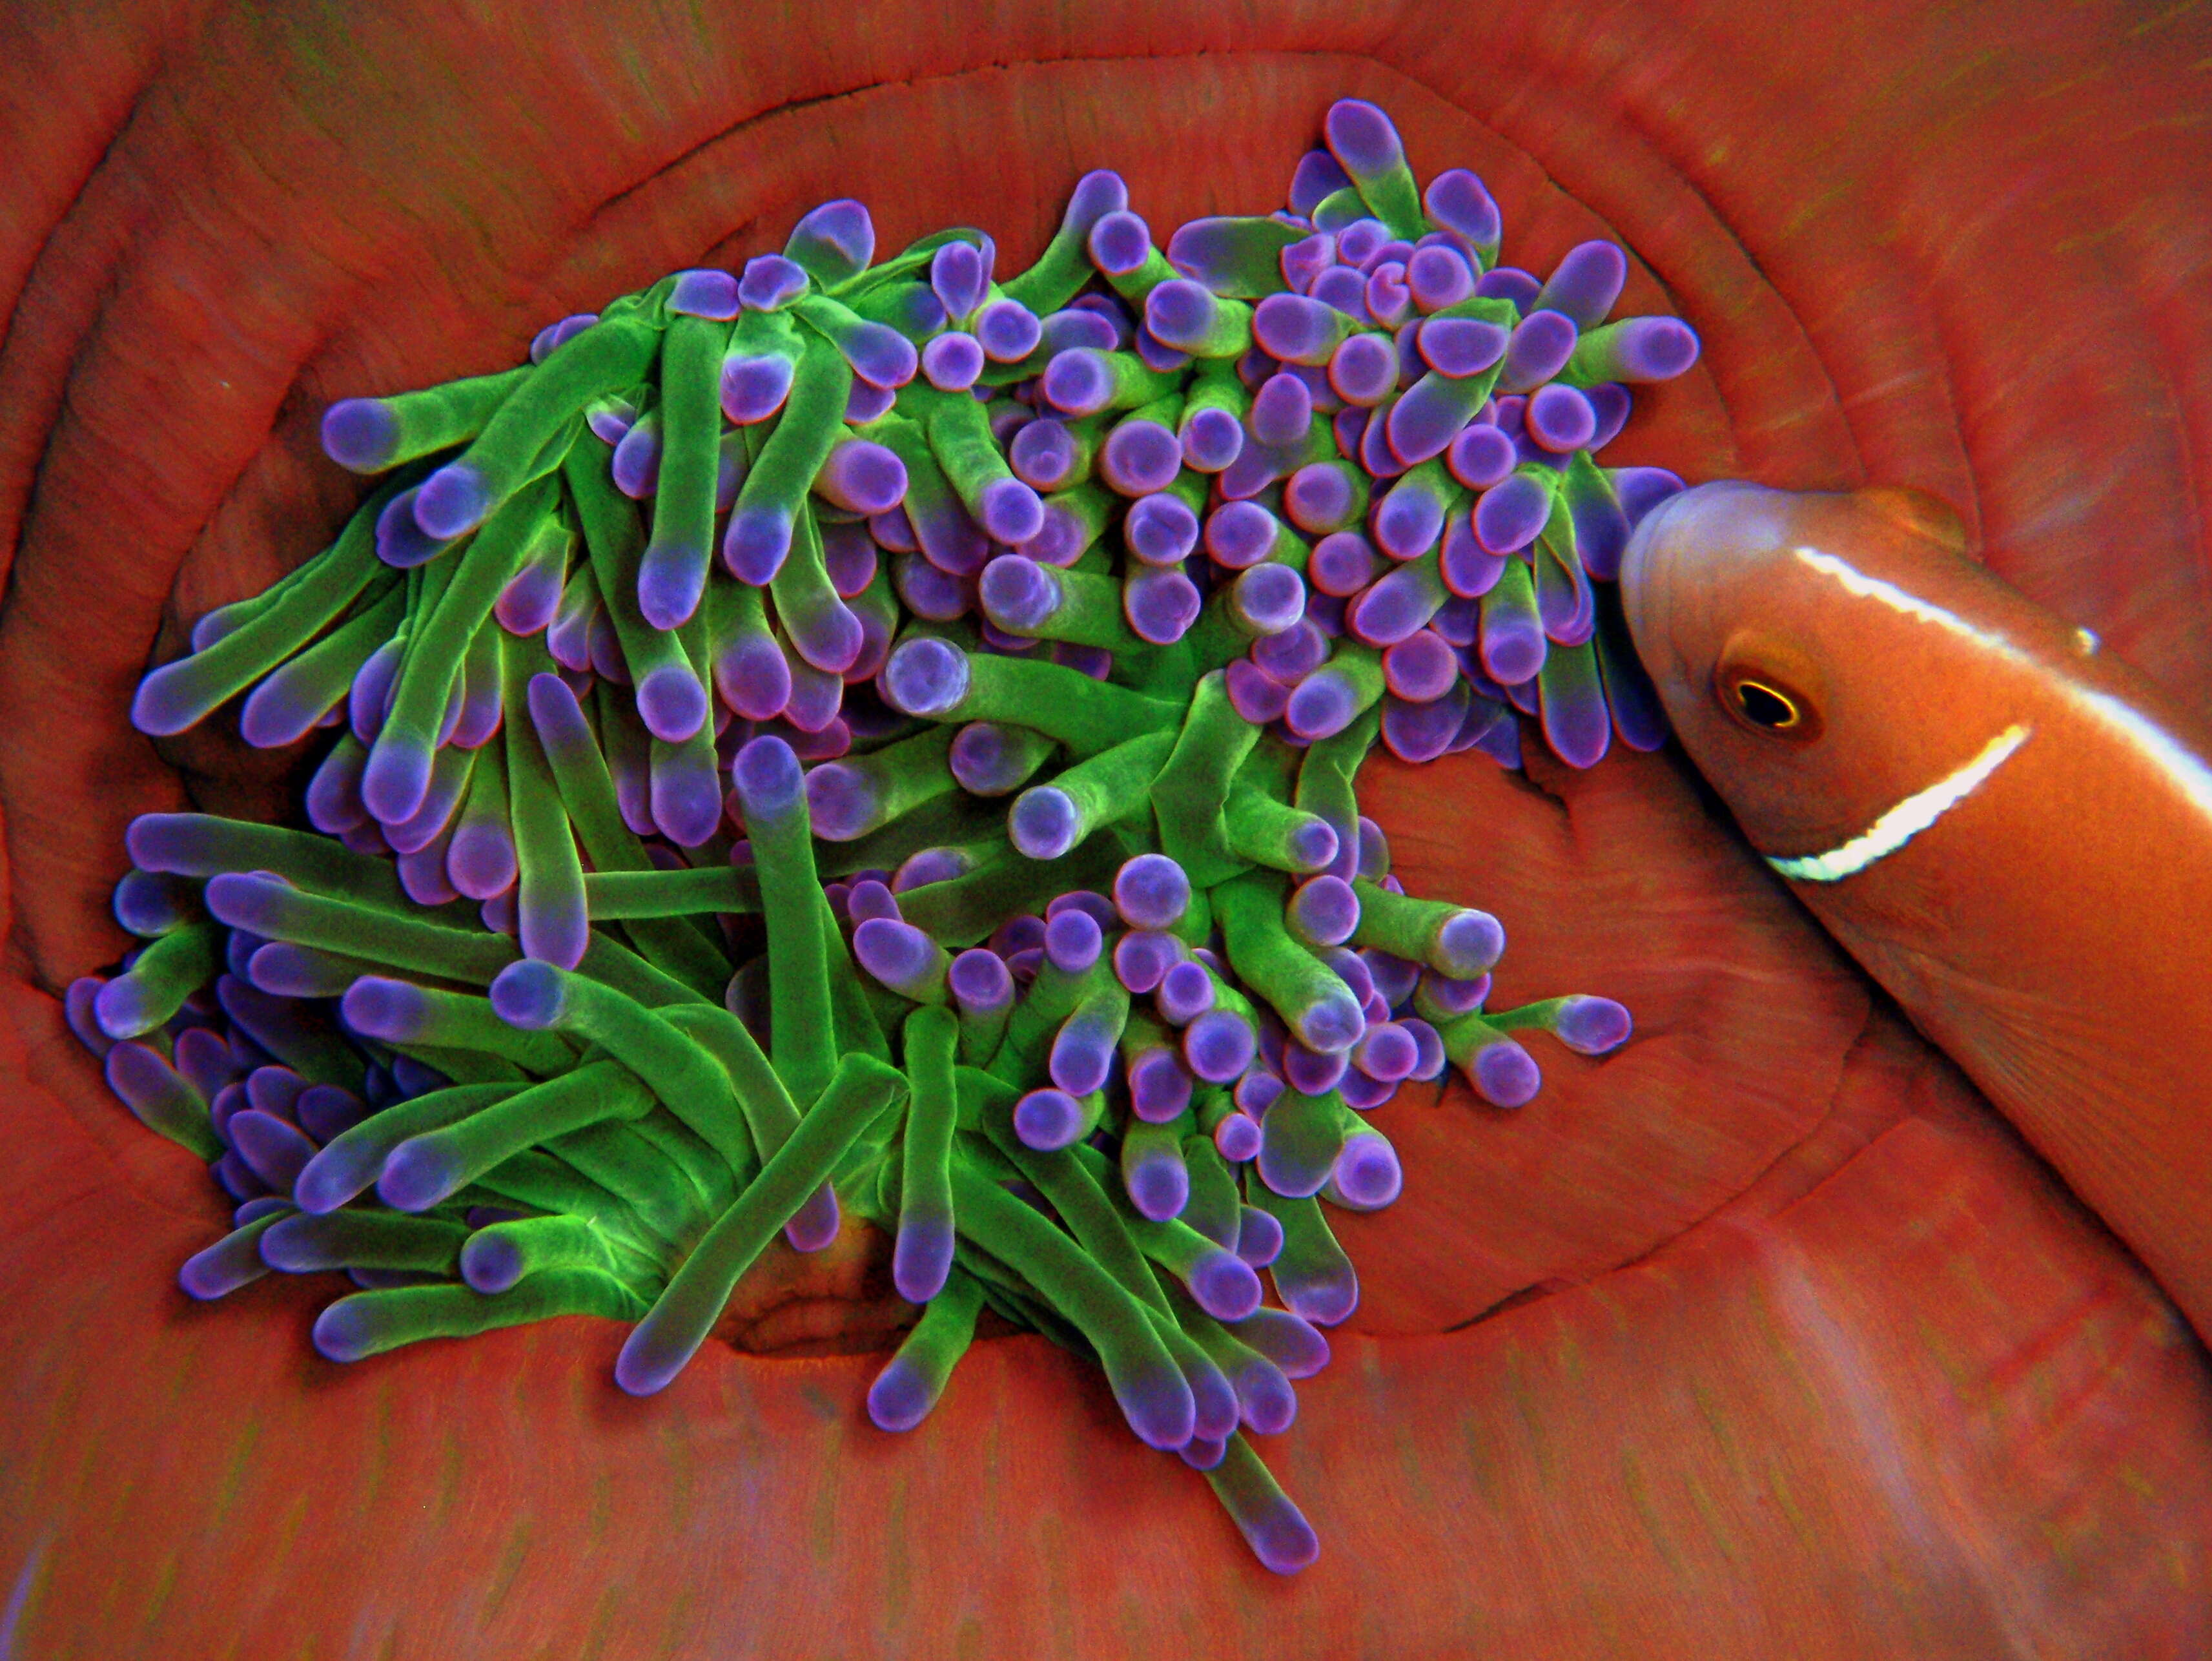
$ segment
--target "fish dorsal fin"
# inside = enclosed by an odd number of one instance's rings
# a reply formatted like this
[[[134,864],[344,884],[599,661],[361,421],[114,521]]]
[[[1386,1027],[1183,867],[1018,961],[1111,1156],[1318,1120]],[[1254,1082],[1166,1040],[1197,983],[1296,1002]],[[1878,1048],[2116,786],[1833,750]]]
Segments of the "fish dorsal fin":
[[[1931,493],[1912,486],[1881,485],[1865,488],[1857,492],[1858,498],[1893,525],[1963,556],[1967,551],[1969,539],[1964,520],[1950,505]]]

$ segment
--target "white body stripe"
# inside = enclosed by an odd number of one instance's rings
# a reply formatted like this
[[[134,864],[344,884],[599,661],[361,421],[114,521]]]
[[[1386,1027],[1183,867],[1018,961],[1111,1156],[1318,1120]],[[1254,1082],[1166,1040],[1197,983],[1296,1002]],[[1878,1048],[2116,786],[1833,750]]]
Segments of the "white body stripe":
[[[2014,724],[1995,737],[1967,764],[1884,812],[1865,833],[1823,854],[1792,858],[1768,857],[1768,863],[1786,878],[1809,882],[1833,882],[1863,871],[1903,846],[1979,788],[2029,738],[2031,728]]]
[[[2212,824],[2212,767],[2145,715],[2118,699],[2059,677],[2055,681],[2065,699],[2079,712],[2129,747],[2166,778],[2199,817]],[[1799,563],[1836,582],[1855,597],[1873,599],[1906,617],[1941,629],[2013,665],[2033,669],[2035,660],[2004,636],[1979,628],[1966,620],[1885,580],[1864,575],[1842,558],[1803,545],[1793,551]]]

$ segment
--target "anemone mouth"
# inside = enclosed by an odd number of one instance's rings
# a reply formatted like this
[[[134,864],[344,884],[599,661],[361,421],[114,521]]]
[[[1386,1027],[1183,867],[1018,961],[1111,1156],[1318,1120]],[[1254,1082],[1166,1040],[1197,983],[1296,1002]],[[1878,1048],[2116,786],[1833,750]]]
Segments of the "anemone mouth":
[[[754,1270],[744,1278],[714,1330],[714,1340],[746,1356],[766,1360],[799,1360],[828,1356],[883,1354],[894,1351],[918,1317],[916,1307],[900,1296],[893,1281],[892,1237],[866,1220],[848,1218],[833,1244],[819,1252],[798,1252],[780,1239],[772,1243]],[[1000,1334],[1015,1330],[1001,1324]]]

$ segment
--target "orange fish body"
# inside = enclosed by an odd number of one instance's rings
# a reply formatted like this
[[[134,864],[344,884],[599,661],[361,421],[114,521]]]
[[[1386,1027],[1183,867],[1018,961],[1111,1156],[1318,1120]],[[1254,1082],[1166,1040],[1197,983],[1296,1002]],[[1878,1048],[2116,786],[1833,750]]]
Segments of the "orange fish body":
[[[2201,726],[2139,673],[1965,557],[1955,520],[1933,499],[1899,490],[1803,496],[1727,483],[1684,492],[1639,524],[1623,566],[1622,594],[1637,646],[1689,754],[1735,813],[1753,843],[1822,922],[2137,1254],[2205,1339],[2212,1336],[2212,745]]]

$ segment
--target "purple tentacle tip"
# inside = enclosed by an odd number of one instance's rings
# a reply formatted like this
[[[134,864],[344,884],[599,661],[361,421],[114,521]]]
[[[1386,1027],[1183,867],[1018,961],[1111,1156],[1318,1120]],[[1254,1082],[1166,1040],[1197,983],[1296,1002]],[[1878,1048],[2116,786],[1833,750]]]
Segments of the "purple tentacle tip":
[[[1188,1202],[1188,1171],[1178,1155],[1167,1149],[1150,1149],[1125,1170],[1125,1189],[1139,1214],[1155,1223],[1180,1216]]]
[[[967,696],[970,675],[965,655],[951,642],[927,636],[907,641],[893,651],[878,679],[885,701],[901,713],[924,718],[938,718],[948,714]]]
[[[949,990],[960,1008],[968,1012],[986,1012],[1010,1007],[1014,996],[1013,981],[1003,958],[988,949],[979,947],[964,951],[952,959],[948,976]]]
[[[1212,1009],[1196,1017],[1185,1030],[1183,1040],[1184,1061],[1196,1077],[1209,1083],[1226,1083],[1240,1076],[1250,1064],[1258,1049],[1256,1037],[1249,1021],[1241,1014],[1225,1009]]]
[[[811,823],[816,834],[830,842],[852,841],[874,827],[877,795],[868,775],[859,769],[832,761],[817,766],[807,774],[805,787]]]
[[[1195,1421],[1195,1405],[1191,1390],[1181,1371],[1171,1363],[1158,1371],[1146,1366],[1135,1375],[1115,1381],[1115,1397],[1133,1432],[1148,1445],[1164,1451],[1182,1448],[1192,1439]]]
[[[1172,928],[1188,910],[1192,891],[1191,882],[1180,864],[1164,854],[1146,854],[1126,861],[1116,873],[1113,887],[1113,902],[1122,922],[1133,929],[1160,930]]]
[[[1097,961],[1103,948],[1103,934],[1097,919],[1083,910],[1070,909],[1051,916],[1044,926],[1042,945],[1048,959],[1065,974],[1079,974]]]
[[[1293,929],[1311,944],[1334,946],[1348,940],[1359,923],[1361,904],[1349,883],[1337,876],[1326,874],[1309,879],[1294,891],[1287,909]]]
[[[1158,569],[1141,571],[1129,577],[1123,588],[1123,613],[1133,632],[1152,645],[1170,645],[1182,638],[1195,621],[1204,604],[1196,587],[1180,569]]]
[[[1366,1020],[1358,1001],[1348,992],[1326,995],[1302,1012],[1294,1024],[1297,1037],[1310,1049],[1326,1056],[1347,1050],[1364,1033]]]
[[[1451,168],[1435,176],[1424,193],[1424,206],[1429,217],[1436,223],[1458,234],[1478,248],[1494,249],[1502,234],[1502,216],[1496,203],[1477,175],[1465,169]]]
[[[773,311],[787,307],[805,292],[811,281],[805,269],[794,261],[780,254],[759,255],[748,261],[739,279],[740,302],[750,310]]]
[[[1070,1146],[1081,1135],[1085,1115],[1082,1105],[1073,1096],[1059,1088],[1046,1088],[1027,1092],[1016,1104],[1012,1111],[1012,1124],[1017,1137],[1024,1146],[1040,1152],[1053,1152]]]
[[[1144,265],[1153,246],[1149,228],[1142,218],[1123,209],[1103,215],[1092,224],[1085,242],[1094,266],[1109,277],[1127,275]]]
[[[1446,921],[1437,930],[1436,943],[1437,956],[1445,960],[1438,966],[1454,979],[1470,981],[1489,970],[1501,957],[1505,945],[1503,926],[1491,914],[1471,909],[1462,910]]]
[[[1066,1021],[1055,1038],[1048,1058],[1048,1072],[1056,1087],[1081,1098],[1103,1088],[1112,1068],[1115,1054],[1114,1033],[1079,1015]]]
[[[898,1225],[894,1251],[893,1269],[894,1286],[901,1297],[913,1303],[926,1303],[943,1289],[953,1261],[954,1233],[949,1220],[933,1218],[923,1219],[902,1218]]]
[[[1332,105],[1324,119],[1324,137],[1330,151],[1354,180],[1371,178],[1403,164],[1404,152],[1398,135],[1388,115],[1373,103],[1354,99],[1341,99]]]
[[[505,1022],[521,1030],[534,1031],[552,1027],[562,1017],[567,1006],[566,977],[553,965],[529,958],[509,965],[493,982],[489,994],[495,1011]]]
[[[895,1355],[872,1383],[866,1398],[871,1421],[886,1432],[905,1432],[920,1424],[934,1405],[936,1396],[927,1378],[905,1357]]]
[[[975,334],[986,356],[997,363],[1018,363],[1036,350],[1042,338],[1042,322],[1027,307],[1008,297],[988,302],[975,316]]]
[[[938,949],[927,935],[910,925],[887,917],[875,916],[861,921],[853,937],[854,953],[861,968],[879,982],[896,990],[919,987],[936,962]]]
[[[1348,1137],[1339,1154],[1331,1180],[1336,1194],[1352,1208],[1365,1210],[1379,1209],[1393,1202],[1403,1189],[1402,1170],[1394,1148],[1385,1138],[1370,1132],[1356,1132]]]
[[[1184,462],[1195,471],[1217,474],[1231,466],[1242,453],[1244,437],[1243,424],[1228,411],[1218,407],[1202,407],[1188,415],[1180,430]]]
[[[1171,954],[1156,980],[1156,1006],[1162,1018],[1175,1026],[1186,1026],[1213,1007],[1217,996],[1214,981],[1203,964],[1191,959],[1177,960],[1174,954],[1180,949],[1168,936],[1134,934],[1124,938],[1133,956],[1137,941],[1165,941],[1165,949]],[[1132,991],[1153,990],[1131,984]],[[1121,947],[1117,946],[1117,964]]]
[[[768,585],[781,569],[790,551],[793,525],[787,508],[774,506],[738,507],[732,514],[723,540],[722,555],[726,568],[738,579],[757,587]]]
[[[1071,796],[1054,786],[1042,786],[1025,791],[1015,802],[1009,812],[1008,833],[1016,849],[1027,857],[1042,861],[1057,858],[1074,846],[1082,827],[1079,811]]]
[[[319,1150],[298,1129],[271,1114],[250,1110],[233,1114],[226,1129],[232,1146],[253,1174],[276,1194],[290,1194],[301,1173]]]
[[[698,732],[710,713],[708,694],[696,675],[685,666],[665,664],[655,667],[635,684],[635,703],[640,715],[651,735],[671,744],[683,743]]]
[[[324,451],[335,463],[356,473],[374,473],[387,466],[399,441],[398,422],[385,400],[374,398],[344,399],[331,405],[322,421],[320,433]]]
[[[737,317],[742,305],[738,278],[728,271],[707,267],[686,271],[677,276],[666,304],[669,312],[726,322]]]
[[[1271,1213],[1248,1205],[1239,1208],[1239,1231],[1236,1245],[1237,1256],[1255,1269],[1269,1267],[1279,1256],[1285,1238],[1280,1223]],[[1280,1355],[1270,1355],[1287,1373],[1291,1370]],[[1322,1354],[1325,1362],[1326,1350],[1324,1343]]]
[[[1215,1129],[1214,1138],[1216,1148],[1224,1160],[1233,1164],[1243,1164],[1256,1158],[1263,1143],[1264,1133],[1259,1123],[1243,1112],[1224,1115]]]
[[[415,493],[414,516],[420,529],[428,537],[453,538],[479,524],[493,507],[487,484],[475,468],[464,461],[455,461],[434,472]]]
[[[743,426],[765,421],[784,405],[794,377],[796,365],[792,359],[777,354],[755,356],[732,356],[724,359],[720,384],[720,400],[725,414],[733,423]]]
[[[1596,411],[1589,399],[1581,391],[1553,382],[1538,389],[1530,399],[1525,414],[1526,431],[1542,449],[1563,453],[1590,444],[1597,428]]]
[[[1395,1082],[1413,1075],[1421,1059],[1420,1047],[1414,1033],[1395,1023],[1380,1023],[1372,1025],[1358,1044],[1355,1046],[1351,1056],[1352,1063],[1368,1076],[1381,1081]]]
[[[1100,455],[1100,472],[1116,492],[1129,497],[1141,497],[1164,489],[1174,480],[1182,464],[1182,443],[1169,428],[1152,420],[1122,421],[1109,435]]]
[[[787,240],[787,253],[801,259],[831,283],[843,282],[865,270],[872,258],[876,239],[872,220],[866,205],[853,198],[839,198],[821,204],[799,219]]]
[[[1634,1028],[1630,1013],[1624,1006],[1610,999],[1579,995],[1565,998],[1557,1013],[1553,1031],[1563,1044],[1579,1054],[1592,1056],[1604,1055],[1626,1043]]]
[[[1522,1106],[1534,1097],[1540,1087],[1541,1075],[1536,1063],[1525,1050],[1508,1038],[1490,1042],[1476,1053],[1469,1069],[1470,1080],[1478,1092],[1494,1105],[1509,1108]]]
[[[1247,1318],[1261,1305],[1261,1287],[1253,1267],[1234,1253],[1214,1247],[1200,1254],[1192,1269],[1189,1284],[1193,1297],[1207,1313],[1227,1323]]]
[[[790,810],[804,799],[804,777],[799,759],[789,744],[779,737],[766,735],[750,739],[738,752],[732,764],[732,779],[746,816],[776,816]]]
[[[974,386],[983,372],[987,361],[982,344],[971,334],[956,331],[935,336],[922,347],[920,360],[921,374],[934,387],[944,392],[965,392]]]
[[[1197,544],[1200,532],[1198,519],[1188,505],[1175,496],[1163,492],[1141,497],[1132,505],[1123,522],[1123,538],[1130,553],[1144,563],[1159,567],[1173,566],[1188,556]]]
[[[375,530],[375,543],[378,557],[388,565],[404,569],[423,564],[446,551],[450,540],[423,532],[415,518],[415,505],[421,495],[420,486],[400,492],[389,501],[379,514]]]
[[[1192,1080],[1170,1050],[1157,1049],[1146,1051],[1129,1065],[1127,1077],[1132,1113],[1146,1123],[1162,1124],[1172,1122],[1189,1105],[1193,1092]]]

